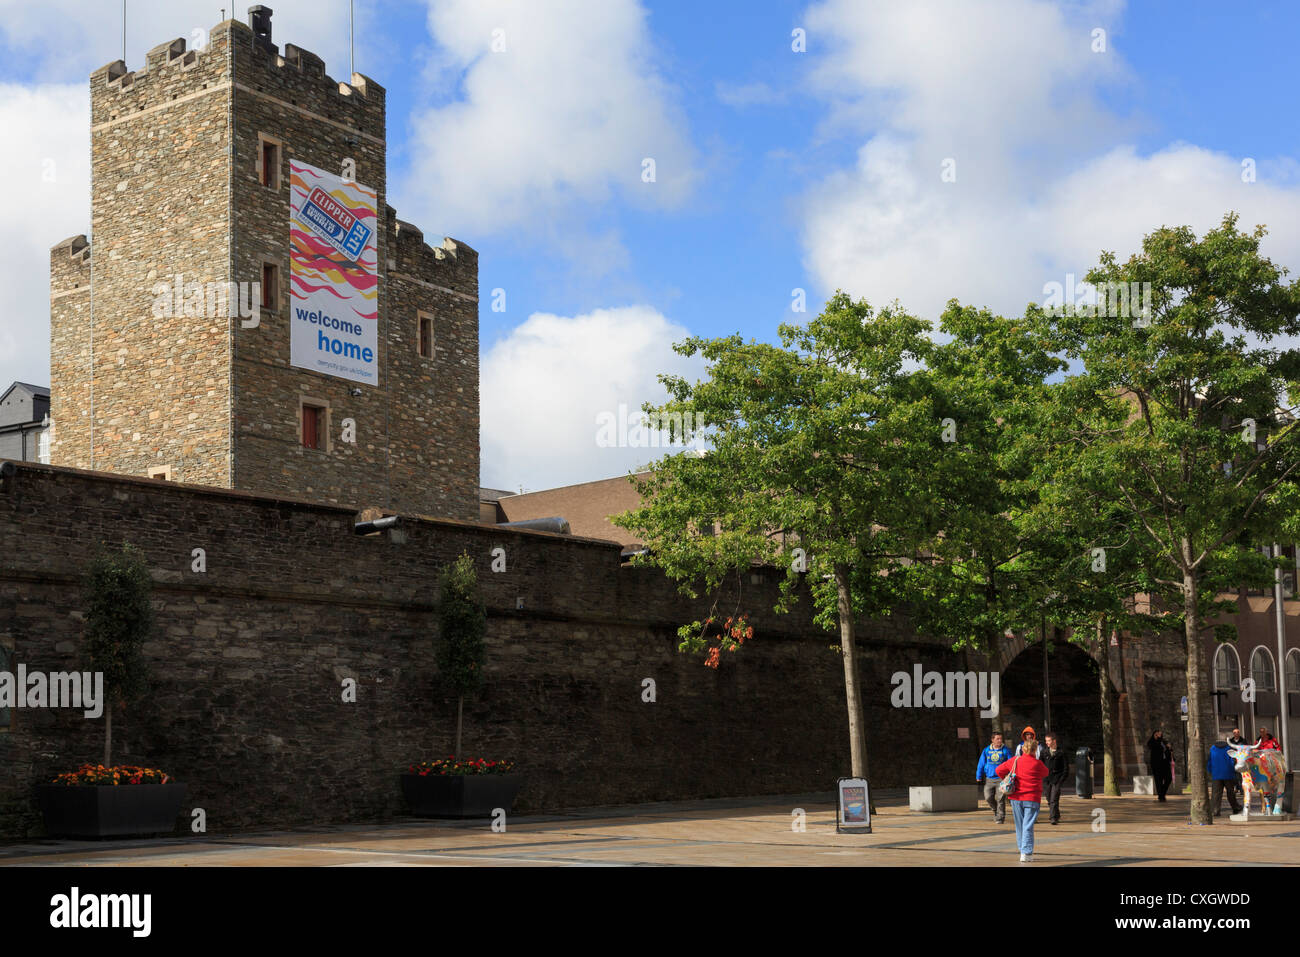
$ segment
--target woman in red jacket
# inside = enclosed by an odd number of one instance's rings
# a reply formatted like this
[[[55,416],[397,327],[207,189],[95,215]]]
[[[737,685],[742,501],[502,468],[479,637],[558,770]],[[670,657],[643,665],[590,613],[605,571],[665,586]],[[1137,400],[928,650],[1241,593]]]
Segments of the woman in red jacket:
[[[1008,796],[1012,810],[1021,862],[1032,862],[1034,845],[1033,828],[1040,809],[1043,782],[1049,772],[1048,767],[1034,756],[1037,749],[1036,735],[1033,727],[1026,727],[1022,733],[1022,746],[1020,754],[1000,764],[996,770],[998,777],[1003,778],[1014,771],[1016,775],[1013,788]]]

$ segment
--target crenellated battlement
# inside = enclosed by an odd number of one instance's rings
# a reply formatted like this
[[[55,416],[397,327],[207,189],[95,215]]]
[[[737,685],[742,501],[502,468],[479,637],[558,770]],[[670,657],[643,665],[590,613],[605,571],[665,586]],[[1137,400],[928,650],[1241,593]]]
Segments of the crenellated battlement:
[[[91,255],[91,246],[84,233],[68,238],[50,248],[50,285],[52,293],[61,293],[89,286]]]
[[[451,288],[465,295],[477,297],[478,252],[465,243],[447,236],[439,246],[433,246],[425,241],[423,232],[411,223],[398,219],[395,210],[390,206],[385,209],[389,239],[389,270],[408,274],[422,281]]]
[[[375,81],[359,73],[351,73],[350,82],[337,81],[328,73],[325,61],[316,54],[292,43],[285,44],[283,54],[270,40],[269,10],[263,36],[255,29],[236,21],[233,41],[236,53],[235,75],[236,83],[328,116],[337,117],[341,111],[352,118],[352,125],[379,139],[385,138],[385,89]]]
[[[269,14],[266,10],[265,36],[239,20],[225,20],[210,30],[205,43],[194,47],[182,36],[149,49],[142,67],[132,70],[124,60],[114,60],[91,73],[92,126],[113,122],[208,90],[227,89],[233,83],[239,87],[320,114],[338,118],[370,136],[382,140],[385,134],[385,89],[364,74],[352,73],[350,83],[337,81],[328,74],[324,59],[295,44],[285,44],[283,55],[269,40]]]
[[[229,30],[222,30],[231,20],[211,32],[205,45],[191,49],[186,38],[177,38],[158,45],[149,50],[141,67],[132,70],[124,60],[115,60],[92,72],[90,82],[92,128],[128,119],[141,112],[151,115],[154,110],[197,93],[220,88],[229,81]]]

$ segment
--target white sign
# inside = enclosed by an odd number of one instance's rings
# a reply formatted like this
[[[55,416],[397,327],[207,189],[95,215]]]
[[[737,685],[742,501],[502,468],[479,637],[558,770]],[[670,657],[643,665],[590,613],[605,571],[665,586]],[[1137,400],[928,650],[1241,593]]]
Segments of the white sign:
[[[867,780],[857,778],[840,778],[837,783],[837,832],[858,832],[871,833],[869,789]]]
[[[379,380],[377,346],[377,192],[310,165],[291,161],[290,260],[290,365],[376,386]]]

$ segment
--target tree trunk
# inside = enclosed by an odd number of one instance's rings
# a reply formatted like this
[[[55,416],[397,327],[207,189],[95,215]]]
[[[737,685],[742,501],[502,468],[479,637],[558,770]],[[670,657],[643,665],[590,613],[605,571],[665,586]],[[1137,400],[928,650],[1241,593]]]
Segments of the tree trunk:
[[[999,677],[996,688],[992,693],[991,707],[994,713],[991,722],[991,734],[1005,733],[1001,693],[1002,649],[1003,634],[1001,630],[996,630],[992,638],[992,652],[990,658],[990,665],[994,674]]]
[[[857,663],[855,643],[855,625],[849,587],[849,570],[845,564],[835,564],[834,573],[837,589],[837,603],[848,715],[851,755],[851,775],[866,779],[868,771],[863,719],[857,679]]]
[[[1109,647],[1105,626],[1106,620],[1104,615],[1097,618],[1096,630],[1099,653],[1099,695],[1101,707],[1102,740],[1104,757],[1103,793],[1110,796],[1119,796],[1120,792],[1116,775],[1117,765],[1115,749],[1115,734],[1113,704],[1109,679]]]
[[[463,696],[458,696],[456,731],[454,755],[458,760],[461,754],[462,740]]]
[[[1191,823],[1212,824],[1205,759],[1207,754],[1205,730],[1209,724],[1208,697],[1203,686],[1204,654],[1200,636],[1198,581],[1194,572],[1185,569],[1183,579],[1188,710],[1188,747],[1186,776],[1191,788]],[[1183,553],[1190,564],[1190,543],[1183,541]]]
[[[106,767],[111,767],[112,729],[112,706],[107,706],[104,711],[105,723],[104,760],[103,762]]]

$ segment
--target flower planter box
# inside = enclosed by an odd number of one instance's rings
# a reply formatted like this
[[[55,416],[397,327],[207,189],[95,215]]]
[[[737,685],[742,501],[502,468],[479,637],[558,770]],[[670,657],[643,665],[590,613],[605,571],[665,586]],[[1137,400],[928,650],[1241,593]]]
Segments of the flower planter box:
[[[168,834],[173,832],[179,812],[187,794],[187,785],[168,782],[163,784],[113,785],[44,785],[39,788],[39,798],[47,833],[51,836],[100,838]]]
[[[497,807],[509,811],[523,782],[523,774],[420,775],[416,774],[402,774],[401,779],[403,795],[413,815],[420,817],[462,818],[467,817],[489,817]]]

